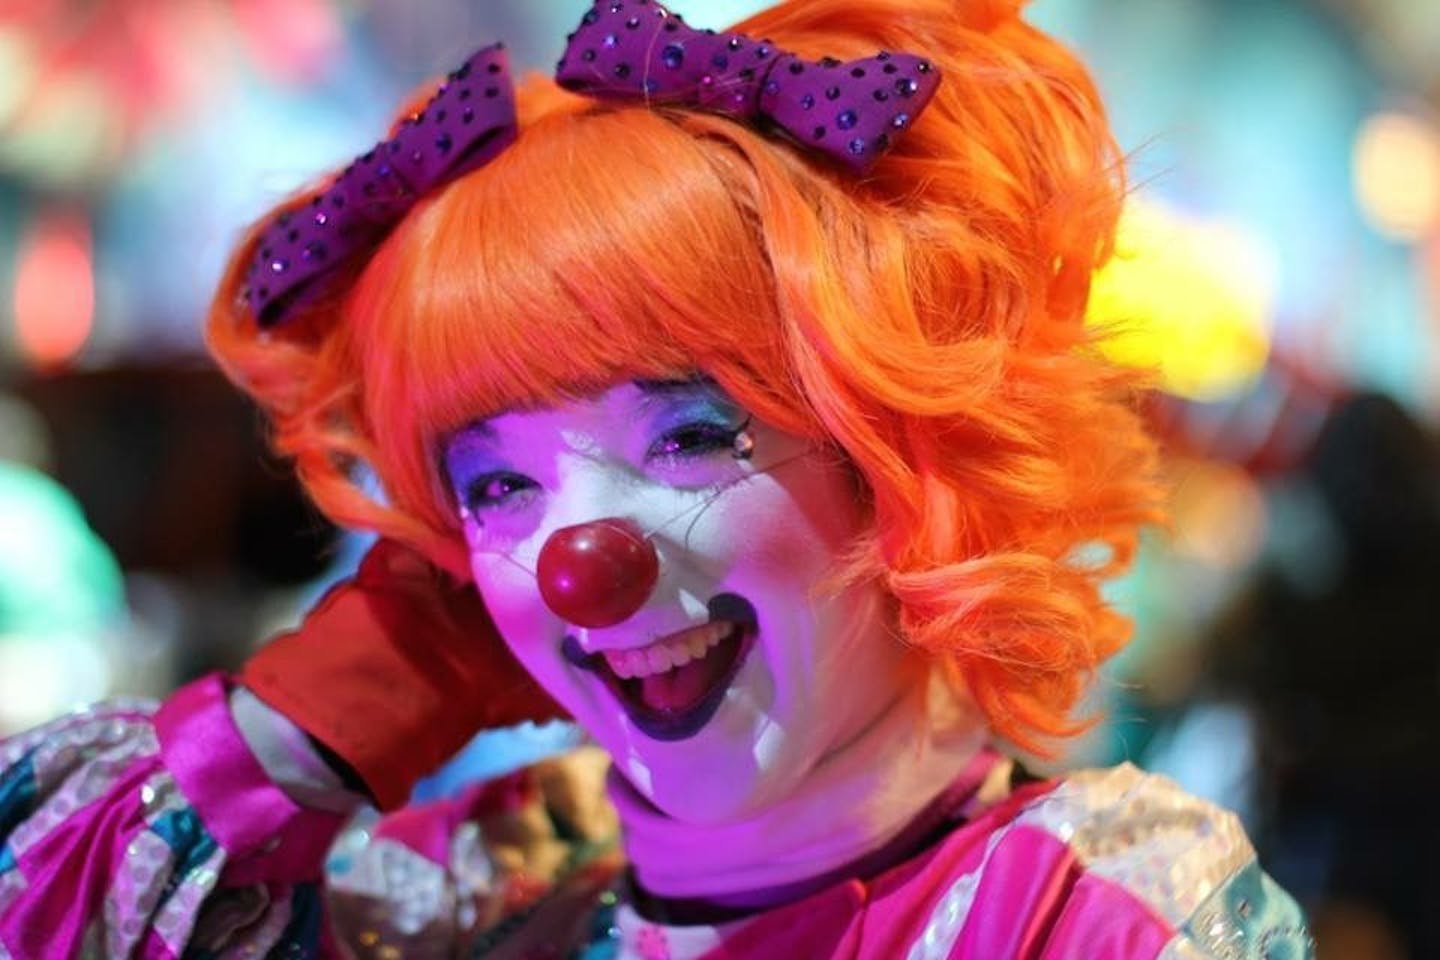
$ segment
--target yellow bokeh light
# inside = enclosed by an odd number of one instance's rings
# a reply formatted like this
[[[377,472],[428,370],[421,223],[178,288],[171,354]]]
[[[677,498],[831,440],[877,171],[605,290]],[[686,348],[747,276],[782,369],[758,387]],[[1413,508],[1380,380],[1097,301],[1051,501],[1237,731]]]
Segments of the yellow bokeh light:
[[[1096,274],[1086,321],[1106,335],[1101,348],[1114,361],[1155,371],[1165,391],[1196,400],[1215,400],[1241,391],[1262,372],[1269,354],[1269,329],[1278,273],[1278,256],[1261,237],[1239,225],[1225,222],[1189,220],[1157,204],[1132,198],[1121,221],[1115,257]]]

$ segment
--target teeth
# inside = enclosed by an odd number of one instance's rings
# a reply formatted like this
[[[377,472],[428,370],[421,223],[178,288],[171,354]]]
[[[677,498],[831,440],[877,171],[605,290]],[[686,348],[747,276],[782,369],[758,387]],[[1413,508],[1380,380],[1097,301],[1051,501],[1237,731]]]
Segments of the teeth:
[[[668,671],[674,665],[668,648],[662,644],[654,644],[645,653],[649,669],[645,673],[652,674]]]
[[[626,650],[606,650],[604,655],[612,671],[621,678],[643,677],[665,672],[703,657],[731,631],[733,624],[721,621],[683,631],[643,648]]]

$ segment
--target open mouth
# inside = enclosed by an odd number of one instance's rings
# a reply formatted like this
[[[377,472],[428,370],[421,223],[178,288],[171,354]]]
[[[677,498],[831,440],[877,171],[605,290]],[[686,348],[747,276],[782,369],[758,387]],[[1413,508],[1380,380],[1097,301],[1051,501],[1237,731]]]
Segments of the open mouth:
[[[570,662],[596,673],[640,731],[655,740],[672,741],[694,736],[713,717],[753,645],[757,631],[755,613],[749,602],[734,594],[720,594],[709,602],[710,622],[669,635],[642,649],[584,654],[570,636],[565,639],[565,655]]]

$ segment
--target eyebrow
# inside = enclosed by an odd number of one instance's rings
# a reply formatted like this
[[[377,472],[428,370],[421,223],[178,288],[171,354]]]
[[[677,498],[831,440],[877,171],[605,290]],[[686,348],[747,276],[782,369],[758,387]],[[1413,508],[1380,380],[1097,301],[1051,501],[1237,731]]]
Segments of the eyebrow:
[[[713,388],[717,385],[712,378],[702,375],[680,379],[636,379],[632,381],[641,392],[653,396],[665,396]]]
[[[460,426],[446,435],[440,445],[443,458],[457,442],[475,439],[492,442],[497,441],[498,436],[494,426],[488,419],[478,419]]]
[[[636,409],[637,414],[646,415],[658,408],[715,396],[720,389],[713,379],[703,376],[696,376],[683,379],[637,379],[632,381],[641,394]]]

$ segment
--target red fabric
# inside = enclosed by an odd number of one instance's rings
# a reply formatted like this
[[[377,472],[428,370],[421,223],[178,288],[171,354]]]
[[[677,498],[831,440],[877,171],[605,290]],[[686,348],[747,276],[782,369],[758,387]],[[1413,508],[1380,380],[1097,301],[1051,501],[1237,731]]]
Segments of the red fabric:
[[[479,730],[564,716],[559,707],[534,683],[504,645],[472,584],[458,585],[411,550],[391,541],[380,541],[365,557],[355,577],[330,590],[297,630],[269,642],[244,668],[240,679],[253,692],[339,756],[359,775],[382,811],[404,804],[414,783],[453,755]]]

